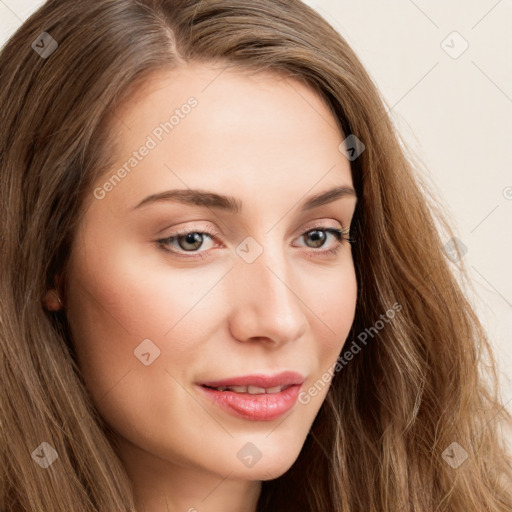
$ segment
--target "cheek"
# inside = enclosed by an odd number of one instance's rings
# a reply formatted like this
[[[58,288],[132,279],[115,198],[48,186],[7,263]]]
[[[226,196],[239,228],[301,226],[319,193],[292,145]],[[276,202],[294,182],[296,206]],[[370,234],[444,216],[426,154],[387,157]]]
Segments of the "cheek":
[[[149,352],[150,361],[161,363],[169,351],[165,349],[171,344],[173,361],[181,360],[194,353],[194,340],[198,338],[197,322],[194,331],[187,321],[186,314],[207,290],[206,285],[201,287],[192,282],[189,275],[178,270],[166,273],[142,257],[137,250],[127,245],[109,245],[109,253],[104,249],[105,245],[94,245],[94,241],[88,244],[87,248],[71,258],[69,267],[67,315],[80,367],[93,395],[100,397],[111,390],[128,371],[140,371],[148,357],[141,357]],[[151,386],[154,372],[143,377]]]
[[[333,272],[331,278],[321,280],[323,287],[311,297],[311,308],[317,331],[317,339],[324,340],[317,344],[319,361],[326,367],[336,359],[343,346],[354,319],[357,299],[357,282],[352,261],[344,264],[343,268],[337,272]],[[323,337],[319,333],[324,333]]]
[[[209,337],[206,332],[221,315],[215,309],[217,300],[202,300],[218,278],[218,272],[210,272],[209,278],[199,272],[195,274],[177,269],[173,270],[150,264],[127,247],[106,256],[90,247],[84,256],[70,262],[68,318],[80,369],[95,404],[102,417],[117,431],[134,440],[165,437],[158,429],[163,425],[172,425],[176,417],[186,417],[190,412],[190,397],[179,384],[189,381],[202,345]],[[171,434],[178,437],[179,429]],[[177,446],[182,441],[175,439]]]
[[[306,381],[299,396],[299,404],[316,414],[324,401],[329,390],[332,378],[336,374],[335,365],[340,354],[345,344],[355,316],[357,297],[357,282],[352,260],[350,263],[344,263],[343,268],[337,272],[333,272],[332,279],[319,279],[323,284],[322,292],[311,294],[309,298],[312,312],[310,321],[314,342],[312,360],[316,361],[315,369]]]

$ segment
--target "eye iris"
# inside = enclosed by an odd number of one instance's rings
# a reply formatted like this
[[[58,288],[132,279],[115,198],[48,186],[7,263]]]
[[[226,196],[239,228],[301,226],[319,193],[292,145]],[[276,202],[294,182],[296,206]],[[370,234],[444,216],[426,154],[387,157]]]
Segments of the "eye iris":
[[[192,232],[185,235],[178,237],[179,244],[181,248],[185,250],[190,249],[197,249],[202,245],[203,239],[202,235],[200,233],[196,232]],[[189,248],[183,247],[182,242],[180,241],[184,239],[186,243],[193,244],[193,248],[187,247]]]
[[[312,230],[314,231],[310,231],[308,235],[310,239],[315,243],[314,247],[321,247],[325,241],[326,235],[325,231],[319,230]]]

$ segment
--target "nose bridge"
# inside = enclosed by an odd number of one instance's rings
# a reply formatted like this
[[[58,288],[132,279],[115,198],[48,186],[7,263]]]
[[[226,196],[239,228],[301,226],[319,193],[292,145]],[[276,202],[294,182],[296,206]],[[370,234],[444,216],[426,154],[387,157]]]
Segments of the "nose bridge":
[[[267,339],[277,343],[283,343],[300,338],[306,330],[307,320],[304,311],[305,306],[298,296],[296,285],[288,256],[280,244],[271,244],[270,237],[266,237],[266,244],[260,248],[261,253],[255,260],[250,263],[242,257],[237,262],[231,279],[236,290],[232,290],[236,298],[231,317],[231,332],[238,340],[248,340],[252,338]]]

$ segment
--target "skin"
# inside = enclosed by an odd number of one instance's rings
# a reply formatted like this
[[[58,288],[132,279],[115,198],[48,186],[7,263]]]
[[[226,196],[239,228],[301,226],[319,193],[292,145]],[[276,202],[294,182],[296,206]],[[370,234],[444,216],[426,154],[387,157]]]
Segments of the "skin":
[[[72,249],[66,274],[67,284],[66,310],[81,371],[98,410],[116,434],[120,456],[134,484],[136,496],[144,511],[255,512],[262,481],[279,477],[295,462],[329,388],[329,383],[305,404],[297,402],[291,411],[274,421],[253,421],[236,417],[211,403],[196,382],[257,373],[270,375],[286,370],[299,371],[306,379],[302,389],[307,391],[336,361],[354,319],[357,289],[350,243],[343,241],[336,255],[321,252],[339,246],[335,236],[323,231],[324,244],[305,234],[317,221],[324,228],[349,228],[357,198],[347,196],[301,214],[297,207],[305,199],[336,186],[353,186],[349,162],[337,148],[344,137],[326,104],[314,91],[297,81],[267,73],[257,75],[196,63],[153,75],[117,111],[111,129],[118,140],[116,165],[93,185],[100,188],[146,140],[147,136],[193,95],[199,103],[103,199],[96,199],[91,191]],[[134,209],[146,196],[171,189],[193,188],[234,196],[244,204],[239,214],[165,200]],[[206,235],[196,247],[182,238],[164,247],[154,243],[181,230],[201,232],[210,227],[219,232],[215,240]],[[133,353],[144,339],[150,339],[161,352],[147,367]],[[236,454],[249,441],[263,454],[253,467],[245,467]],[[249,236],[263,252],[250,264],[235,250]],[[48,308],[59,309],[55,290],[48,291]],[[186,255],[201,253],[210,257],[181,258],[166,249]]]

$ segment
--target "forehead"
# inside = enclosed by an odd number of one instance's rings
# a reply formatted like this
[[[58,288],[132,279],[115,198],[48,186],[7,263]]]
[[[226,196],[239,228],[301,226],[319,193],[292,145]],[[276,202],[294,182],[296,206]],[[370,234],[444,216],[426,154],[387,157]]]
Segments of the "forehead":
[[[323,98],[302,82],[274,73],[251,73],[213,65],[197,63],[154,73],[128,95],[112,117],[111,134],[116,141],[114,166],[96,182],[100,185],[124,165],[123,182],[115,186],[117,193],[122,186],[123,194],[129,203],[139,202],[141,197],[169,188],[223,188],[236,186],[241,195],[252,196],[254,191],[260,192],[270,185],[280,191],[287,190],[290,195],[302,195],[316,186],[323,190],[330,185],[351,185],[350,164],[337,148],[344,138],[337,122]],[[149,148],[141,158],[140,152],[145,146]]]

